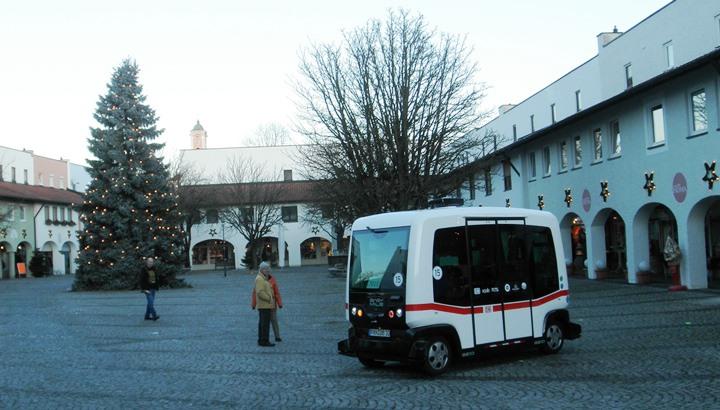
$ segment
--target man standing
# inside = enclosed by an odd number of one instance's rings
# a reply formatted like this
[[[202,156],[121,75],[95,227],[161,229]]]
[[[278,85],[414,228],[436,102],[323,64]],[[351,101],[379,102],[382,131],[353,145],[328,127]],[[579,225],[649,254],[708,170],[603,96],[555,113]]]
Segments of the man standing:
[[[283,309],[282,300],[277,283],[275,275],[274,277],[268,270],[267,274],[268,280],[270,284],[273,291],[274,301],[274,306],[271,310],[270,323],[271,323],[276,342],[281,342],[282,340],[280,336],[279,326],[277,318],[277,308]],[[251,300],[251,305],[252,309],[256,309],[257,303],[256,291],[253,289]]]
[[[154,301],[156,293],[159,289],[158,284],[158,276],[154,264],[154,259],[151,257],[146,259],[146,263],[141,272],[140,285],[141,291],[146,294],[147,304],[145,316],[145,320],[151,320],[155,321],[159,319],[154,307]]]
[[[270,274],[270,265],[266,262],[262,262],[259,267],[259,271],[255,281],[255,286],[254,290],[257,298],[257,308],[259,313],[258,336],[258,345],[263,346],[276,346],[269,342],[269,331],[270,319],[272,310],[275,306],[273,291],[268,279]]]

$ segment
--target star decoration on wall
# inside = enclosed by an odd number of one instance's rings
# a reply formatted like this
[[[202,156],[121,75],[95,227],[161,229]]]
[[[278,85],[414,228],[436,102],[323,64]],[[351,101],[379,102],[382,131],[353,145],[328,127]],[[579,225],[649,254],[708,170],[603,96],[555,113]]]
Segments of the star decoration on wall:
[[[53,234],[54,233],[50,230],[48,230],[48,237],[51,238],[52,238]]]
[[[708,183],[708,189],[712,190],[714,183],[718,181],[719,178],[715,170],[716,166],[716,161],[712,161],[711,165],[706,162],[704,164],[705,170],[705,174],[702,179],[704,181]]]
[[[3,229],[0,229],[0,235],[4,238],[8,237],[7,236],[7,230],[5,228],[1,228]]]
[[[654,182],[654,171],[650,171],[645,173],[645,184],[643,187],[647,192],[649,197],[651,196],[653,192],[656,188],[656,184]]]
[[[316,235],[318,234],[320,230],[318,226],[313,226],[311,229],[312,233]]]
[[[570,188],[566,188],[564,191],[565,193],[565,197],[564,201],[569,209],[573,201],[573,197]]]
[[[540,210],[544,210],[543,209],[545,205],[544,200],[544,195],[538,195],[538,201],[537,205]]]
[[[211,237],[215,237],[213,236],[217,235],[217,230],[213,228],[209,230],[209,234]]]
[[[69,230],[67,230],[67,238],[70,239],[71,235],[71,231]]]
[[[510,198],[506,198],[505,201],[505,205],[507,208],[511,207],[511,202]]]
[[[602,181],[600,182],[601,188],[601,192],[600,194],[603,199],[604,202],[607,202],[607,199],[611,194],[608,188],[608,181]]]
[[[27,231],[26,229],[22,229],[21,231],[21,235],[23,238],[24,240],[27,236]]]

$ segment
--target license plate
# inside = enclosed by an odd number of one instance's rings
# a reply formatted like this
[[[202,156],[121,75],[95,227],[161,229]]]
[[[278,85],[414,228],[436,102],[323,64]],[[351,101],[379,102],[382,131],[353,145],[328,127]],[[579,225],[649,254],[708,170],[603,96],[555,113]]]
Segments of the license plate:
[[[390,336],[390,330],[386,329],[369,329],[368,334],[369,336],[374,337],[380,337],[389,338]]]

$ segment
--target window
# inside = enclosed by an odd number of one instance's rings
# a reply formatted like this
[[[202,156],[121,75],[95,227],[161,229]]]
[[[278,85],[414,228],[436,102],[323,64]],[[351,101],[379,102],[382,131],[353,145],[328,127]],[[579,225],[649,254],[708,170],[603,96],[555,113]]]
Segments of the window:
[[[439,229],[434,233],[433,254],[433,271],[439,269],[442,274],[438,279],[433,281],[434,302],[458,306],[470,306],[470,280],[467,259],[468,255],[465,234],[466,226],[458,226],[449,228]]]
[[[214,209],[207,209],[205,215],[206,223],[209,224],[214,224],[218,223],[219,219],[219,215],[218,210]]]
[[[516,141],[517,139],[517,128],[515,124],[513,124],[512,129],[513,137],[513,141]]]
[[[65,208],[63,207],[61,207],[58,209],[59,213],[59,219],[57,219],[61,222],[64,222],[65,220]]]
[[[534,116],[535,115],[530,115],[530,122],[531,128],[531,132],[533,132],[535,131]]]
[[[50,208],[47,206],[45,206],[44,209],[44,213],[46,222],[49,221],[50,221]]]
[[[664,116],[663,109],[662,105],[658,105],[651,108],[652,128],[652,144],[659,144],[665,142]]]
[[[582,107],[581,94],[581,90],[576,90],[575,92],[576,112],[577,112],[581,111]]]
[[[503,171],[504,187],[505,191],[509,191],[512,189],[511,164],[509,160],[507,160],[502,163],[503,167]]]
[[[15,167],[11,167],[11,182],[15,183],[16,181],[16,169]]]
[[[283,171],[284,177],[284,181],[292,181],[293,179],[292,170],[285,170]]]
[[[70,222],[74,221],[73,220],[73,212],[71,207],[68,207],[67,210],[67,220]]]
[[[492,180],[491,169],[487,167],[484,171],[484,179],[485,191],[485,195],[488,196],[492,195]]]
[[[350,285],[351,290],[369,290],[392,291],[402,290],[405,282],[404,278],[406,274],[408,249],[409,227],[400,227],[372,231],[368,230],[354,231],[352,237],[350,267],[349,265]],[[395,278],[399,272],[403,280],[398,283]]]
[[[40,171],[40,173],[38,173],[38,177],[36,183],[40,184],[38,185],[43,185],[43,175]]]
[[[241,209],[241,217],[244,222],[252,222],[254,219],[254,211],[253,207],[246,207]]]
[[[603,156],[602,147],[602,133],[601,129],[595,129],[593,132],[594,159],[596,161],[601,161]]]
[[[551,164],[550,151],[550,147],[546,146],[543,150],[543,172],[545,176],[547,176],[551,174]]]
[[[282,217],[282,221],[288,223],[293,222],[297,222],[298,220],[298,213],[297,206],[283,206],[281,209]]]
[[[536,169],[536,159],[535,152],[531,152],[529,155],[528,162],[530,179],[535,179],[537,174]]]
[[[611,150],[611,155],[621,155],[621,138],[619,122],[618,120],[611,122],[610,126]]]
[[[674,65],[674,53],[672,41],[669,41],[663,45],[665,50],[666,63],[666,67],[671,69]]]
[[[18,212],[20,221],[25,221],[26,217],[25,216],[25,207],[23,206],[19,206],[18,208]]]
[[[26,168],[24,171],[23,169],[24,179],[24,183],[27,184],[28,184],[29,180],[28,179],[28,171]]]
[[[557,290],[559,285],[558,280],[556,255],[552,235],[550,229],[546,227],[526,226],[526,239],[529,243],[530,247],[529,261],[530,273],[534,281],[533,291],[535,297],[540,297],[551,293]]]
[[[566,141],[562,141],[560,144],[560,169],[563,170],[567,170],[569,162],[568,151],[568,145]]]
[[[633,86],[632,68],[631,64],[626,64],[628,65],[625,65],[626,88],[629,88]]]
[[[15,210],[13,206],[12,205],[8,207],[7,211],[7,215],[6,217],[8,221],[14,221]]]
[[[57,206],[53,206],[52,209],[53,221],[58,221],[58,208]]]
[[[50,174],[48,180],[48,186],[50,187],[54,187],[54,175],[52,174]]]
[[[58,188],[63,189],[65,188],[64,177],[61,176],[59,179],[59,184]]]
[[[556,107],[554,103],[550,105],[551,117],[551,123],[553,123],[553,125],[556,121]]]
[[[470,200],[474,200],[476,198],[476,194],[475,189],[476,191],[475,182],[475,174],[471,174],[469,178],[469,198]]]
[[[708,126],[708,121],[706,107],[706,98],[705,89],[695,91],[691,95],[691,99],[693,131],[696,132],[702,132],[707,130]]]
[[[580,136],[575,136],[574,141],[574,155],[575,161],[574,166],[577,167],[581,166],[582,162],[582,141]]]

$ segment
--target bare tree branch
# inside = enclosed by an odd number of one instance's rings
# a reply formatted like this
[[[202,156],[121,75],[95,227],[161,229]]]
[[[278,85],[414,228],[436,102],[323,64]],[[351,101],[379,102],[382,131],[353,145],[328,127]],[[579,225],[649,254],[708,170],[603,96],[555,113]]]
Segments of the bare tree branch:
[[[288,129],[281,124],[275,122],[271,122],[259,126],[255,132],[255,134],[245,140],[245,144],[249,146],[275,146],[286,145],[291,143],[290,135]]]

